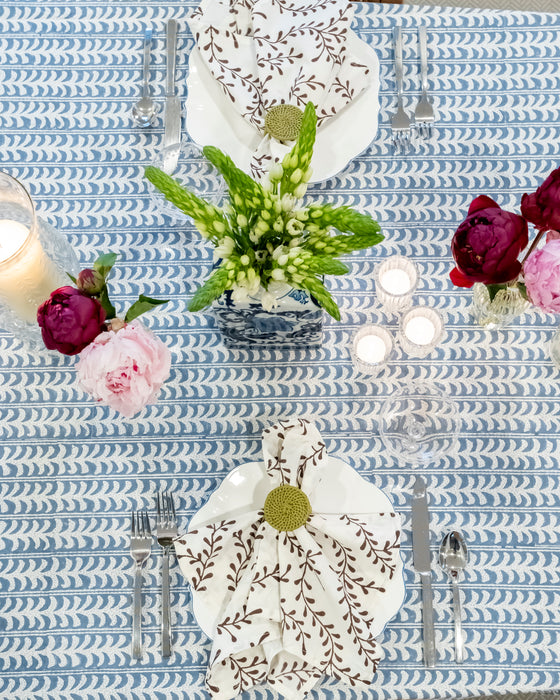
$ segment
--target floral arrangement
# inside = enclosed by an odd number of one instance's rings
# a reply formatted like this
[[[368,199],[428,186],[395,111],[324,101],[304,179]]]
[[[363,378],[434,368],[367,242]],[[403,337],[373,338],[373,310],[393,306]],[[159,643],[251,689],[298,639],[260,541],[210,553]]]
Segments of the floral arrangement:
[[[204,309],[227,290],[231,290],[234,301],[240,301],[262,290],[262,306],[269,310],[275,306],[278,293],[286,284],[309,293],[335,319],[340,320],[339,308],[323,283],[324,275],[345,275],[350,269],[337,258],[344,254],[375,245],[383,240],[378,223],[369,215],[345,206],[336,207],[328,203],[302,204],[312,172],[310,166],[315,138],[317,120],[314,105],[309,102],[304,110],[298,137],[294,146],[282,161],[274,164],[263,181],[256,181],[234,165],[233,160],[216,148],[207,145],[203,150],[204,155],[222,174],[229,188],[229,203],[223,208],[219,208],[183,188],[178,182],[153,166],[145,168],[146,177],[171,202],[192,219],[201,235],[215,245],[214,257],[216,265],[209,277],[196,291],[188,307],[191,312]]]
[[[551,173],[533,194],[523,194],[520,207],[521,215],[503,210],[495,201],[484,195],[477,197],[471,204],[466,218],[454,234],[451,247],[456,266],[450,274],[451,281],[457,286],[471,287],[478,282],[487,285],[491,301],[502,289],[517,288],[523,297],[542,310],[554,313],[560,313],[560,167]],[[521,261],[518,256],[527,248],[529,242],[528,223],[533,224],[537,232],[535,237]],[[546,233],[546,244],[541,248],[536,247]]]
[[[123,320],[116,317],[116,310],[110,300],[107,288],[107,279],[116,261],[115,252],[99,256],[92,267],[81,271],[76,278],[69,276],[76,286],[64,286],[52,292],[49,298],[38,308],[37,319],[46,348],[68,355],[79,355],[77,370],[80,386],[97,401],[108,405],[130,418],[147,405],[154,402],[161,387],[170,374],[171,354],[166,345],[137,320],[140,315],[165,302],[140,295],[138,299],[128,310]]]

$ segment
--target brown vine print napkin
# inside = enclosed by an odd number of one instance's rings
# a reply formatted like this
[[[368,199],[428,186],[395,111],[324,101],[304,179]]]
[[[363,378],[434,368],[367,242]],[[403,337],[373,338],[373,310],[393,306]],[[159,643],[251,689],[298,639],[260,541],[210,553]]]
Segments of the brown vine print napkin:
[[[279,531],[264,519],[264,510],[253,510],[194,529],[175,541],[180,567],[198,596],[211,607],[222,601],[215,630],[206,683],[214,700],[226,700],[264,681],[287,698],[302,698],[325,673],[356,687],[370,684],[380,659],[380,649],[372,631],[377,616],[382,614],[388,583],[396,575],[400,540],[400,517],[394,513],[311,513],[303,525],[291,531]],[[312,511],[314,494],[320,487],[321,469],[327,459],[325,445],[316,427],[303,418],[279,423],[263,432],[263,452],[271,490],[287,485],[301,489],[308,497]]]
[[[264,136],[254,158],[254,170],[262,167],[267,158],[281,157],[277,144],[263,134],[266,111],[278,104],[293,104],[303,109],[310,100],[317,108],[318,126],[339,112],[366,89],[371,80],[370,69],[354,56],[347,41],[354,10],[346,0],[222,0],[203,0],[188,21],[204,61],[237,111]]]

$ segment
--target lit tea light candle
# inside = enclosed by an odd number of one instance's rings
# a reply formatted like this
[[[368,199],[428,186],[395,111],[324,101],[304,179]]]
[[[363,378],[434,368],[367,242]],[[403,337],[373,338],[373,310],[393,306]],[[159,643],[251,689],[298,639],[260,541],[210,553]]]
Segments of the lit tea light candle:
[[[366,373],[371,373],[376,370],[389,359],[393,349],[393,340],[391,336],[385,329],[380,326],[372,325],[367,325],[358,330],[353,339],[352,350],[352,356],[354,363],[359,370]]]
[[[410,275],[403,269],[388,269],[380,275],[380,282],[383,289],[388,293],[394,295],[400,295],[409,293],[412,289],[413,285]]]
[[[361,361],[369,363],[378,363],[384,360],[387,354],[387,348],[384,341],[376,335],[370,334],[359,339],[356,345],[356,355]]]
[[[434,324],[430,319],[423,317],[416,317],[410,319],[404,327],[404,333],[410,341],[418,345],[426,345],[431,343],[435,337],[436,329]]]
[[[418,271],[414,262],[404,256],[396,255],[383,261],[375,268],[374,275],[376,283],[376,291],[379,302],[389,311],[400,311],[411,305],[412,297],[418,283]]]
[[[412,308],[404,314],[401,320],[401,331],[400,340],[403,350],[412,356],[423,357],[430,353],[442,339],[444,330],[444,324],[442,316],[434,309],[427,306],[418,306]]]

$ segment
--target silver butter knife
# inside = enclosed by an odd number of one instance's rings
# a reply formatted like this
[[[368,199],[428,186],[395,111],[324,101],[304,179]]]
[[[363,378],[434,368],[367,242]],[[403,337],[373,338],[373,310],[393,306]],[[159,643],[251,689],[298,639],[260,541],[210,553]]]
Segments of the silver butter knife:
[[[436,663],[433,606],[430,542],[429,517],[426,489],[426,483],[422,477],[417,477],[413,490],[412,505],[412,526],[413,564],[416,571],[420,574],[422,586],[423,618],[424,662],[427,667],[435,667]]]
[[[177,166],[180,148],[181,130],[181,99],[176,95],[175,82],[177,31],[177,21],[172,19],[167,22],[167,68],[166,95],[164,117],[164,129],[163,148],[166,149],[163,162],[163,170],[170,175],[174,172]]]

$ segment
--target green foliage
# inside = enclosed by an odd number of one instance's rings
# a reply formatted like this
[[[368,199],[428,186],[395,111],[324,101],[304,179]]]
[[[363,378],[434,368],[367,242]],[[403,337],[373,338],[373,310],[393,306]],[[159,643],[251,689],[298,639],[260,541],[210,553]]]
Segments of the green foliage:
[[[188,306],[189,311],[195,312],[203,309],[210,305],[215,299],[219,298],[228,287],[228,271],[224,268],[217,268],[200,288],[199,287]]]
[[[128,309],[124,321],[129,322],[146,312],[160,305],[167,303],[170,300],[160,300],[148,297],[140,294],[138,300]]]
[[[201,234],[216,245],[216,255],[220,260],[219,266],[196,292],[188,307],[191,312],[206,308],[227,289],[239,295],[256,294],[261,287],[269,291],[271,283],[286,283],[309,292],[326,311],[338,320],[341,312],[323,283],[324,275],[345,275],[350,269],[336,258],[375,245],[383,240],[379,225],[370,215],[346,206],[337,207],[328,203],[314,203],[307,207],[300,206],[313,172],[310,167],[315,140],[317,119],[314,105],[310,102],[306,105],[297,141],[281,163],[274,164],[263,182],[257,182],[237,167],[228,156],[215,147],[207,146],[203,149],[204,155],[223,175],[229,190],[229,203],[220,209],[185,189],[174,179],[152,166],[145,169],[146,177],[165,197],[193,220]]]
[[[498,284],[492,284],[486,285],[488,290],[489,296],[490,301],[493,301],[500,290],[507,289],[507,284],[496,283]]]
[[[113,252],[108,253],[100,255],[93,264],[93,269],[97,271],[102,277],[106,278],[116,262],[118,254]]]

